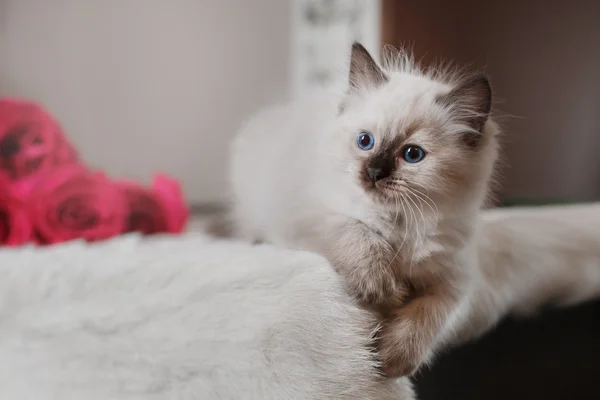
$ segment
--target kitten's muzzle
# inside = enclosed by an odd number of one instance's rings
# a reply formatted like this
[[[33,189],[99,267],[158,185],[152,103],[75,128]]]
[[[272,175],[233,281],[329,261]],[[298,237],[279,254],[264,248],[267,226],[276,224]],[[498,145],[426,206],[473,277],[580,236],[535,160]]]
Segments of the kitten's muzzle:
[[[387,172],[382,168],[374,168],[371,167],[367,168],[367,174],[372,182],[376,182],[389,176],[389,172]]]
[[[374,158],[369,164],[366,169],[367,171],[367,175],[372,182],[374,183],[390,176],[394,169],[394,162],[387,157],[383,157],[379,156]]]

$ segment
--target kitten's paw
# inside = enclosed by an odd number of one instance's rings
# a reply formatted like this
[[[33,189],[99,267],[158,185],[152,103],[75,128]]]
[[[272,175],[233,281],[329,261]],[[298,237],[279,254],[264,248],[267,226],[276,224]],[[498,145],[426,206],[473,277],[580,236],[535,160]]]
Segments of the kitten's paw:
[[[380,333],[378,344],[379,353],[383,372],[388,377],[394,378],[413,375],[427,360],[427,345],[421,336],[410,327],[409,321],[405,321],[400,324],[386,324]]]
[[[394,295],[396,291],[396,285],[393,277],[387,276],[377,276],[373,276],[354,278],[348,279],[347,285],[348,287],[348,292],[360,302],[364,304],[374,304],[376,305],[387,304],[393,301]]]
[[[357,267],[350,276],[346,277],[347,285],[349,293],[359,301],[364,304],[373,305],[386,305],[397,304],[404,297],[405,293],[397,282],[396,276],[390,271],[366,267]]]
[[[396,271],[399,261],[395,249],[381,236],[359,224],[357,229],[350,228],[338,233],[339,246],[333,246],[331,262],[334,267],[343,277],[346,283],[349,294],[365,305],[390,306],[401,304],[401,300],[406,296],[405,283],[400,280]]]

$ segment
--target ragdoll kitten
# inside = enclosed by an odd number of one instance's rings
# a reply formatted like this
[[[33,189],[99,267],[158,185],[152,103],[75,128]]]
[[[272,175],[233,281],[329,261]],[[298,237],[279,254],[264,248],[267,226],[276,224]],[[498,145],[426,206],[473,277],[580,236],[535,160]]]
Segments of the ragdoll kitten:
[[[238,233],[249,239],[317,252],[325,256],[345,279],[351,293],[364,303],[382,310],[387,318],[379,339],[384,371],[390,376],[411,375],[452,333],[454,325],[464,313],[470,290],[470,273],[477,265],[474,238],[476,234],[477,217],[485,198],[497,154],[496,125],[488,118],[491,106],[491,88],[486,76],[420,70],[404,52],[391,56],[382,69],[361,44],[355,43],[352,48],[348,91],[339,98],[328,96],[269,109],[256,116],[241,130],[232,147],[232,186],[235,199],[234,220]]]

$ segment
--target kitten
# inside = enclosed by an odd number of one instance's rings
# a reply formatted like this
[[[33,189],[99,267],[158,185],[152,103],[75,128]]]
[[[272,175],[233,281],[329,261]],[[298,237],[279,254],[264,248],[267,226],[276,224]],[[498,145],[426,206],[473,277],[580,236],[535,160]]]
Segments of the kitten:
[[[492,96],[488,77],[421,69],[404,53],[392,54],[381,68],[363,46],[355,42],[351,52],[348,90],[342,97],[324,96],[294,104],[273,107],[257,115],[242,128],[232,146],[231,180],[235,204],[233,216],[238,233],[248,239],[317,252],[325,256],[346,281],[350,292],[365,304],[381,309],[387,321],[379,340],[384,372],[390,376],[409,375],[430,358],[434,350],[452,334],[454,326],[466,311],[471,286],[469,278],[477,263],[475,245],[477,217],[485,199],[497,155],[497,125],[489,118]]]

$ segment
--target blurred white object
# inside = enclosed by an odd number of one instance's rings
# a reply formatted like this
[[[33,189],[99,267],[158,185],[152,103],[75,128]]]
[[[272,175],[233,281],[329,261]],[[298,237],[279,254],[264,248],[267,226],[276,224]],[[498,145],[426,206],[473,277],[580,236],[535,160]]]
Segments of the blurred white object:
[[[292,55],[291,59],[292,77],[292,96],[297,98],[323,88],[332,89],[343,89],[345,84],[351,44],[355,40],[360,42],[375,55],[379,55],[380,39],[380,0],[294,0],[292,10]]]
[[[211,240],[202,235],[190,234],[178,237],[156,237],[143,240],[133,235],[91,245],[75,242],[47,248],[1,249],[0,259],[0,400],[161,400],[165,399],[242,400],[409,400],[413,398],[409,380],[378,380],[372,355],[367,348],[376,320],[348,297],[335,271],[320,256],[272,247]],[[491,328],[507,313],[529,314],[552,300],[566,306],[600,297],[600,203],[562,207],[507,209],[486,212],[483,218],[481,252],[482,274],[480,283],[475,289],[469,319],[457,337],[457,342],[469,340]]]
[[[376,324],[375,317],[358,307],[347,295],[337,275],[324,259],[312,254],[229,242],[211,242],[207,237],[191,235],[177,238],[159,237],[143,241],[135,236],[120,237],[108,242],[91,245],[72,243],[47,248],[0,251],[0,319],[2,328],[0,346],[0,400],[157,400],[170,399],[221,400],[409,400],[413,398],[408,380],[384,380],[379,377],[373,355],[369,347]]]

